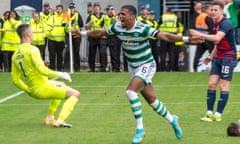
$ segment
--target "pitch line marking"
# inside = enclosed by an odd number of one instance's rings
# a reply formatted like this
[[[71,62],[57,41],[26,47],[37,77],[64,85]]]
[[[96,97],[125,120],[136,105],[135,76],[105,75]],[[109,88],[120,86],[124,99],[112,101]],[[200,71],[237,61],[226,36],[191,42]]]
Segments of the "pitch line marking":
[[[90,105],[99,106],[117,106],[130,105],[127,102],[125,103],[99,103],[95,104],[91,103],[80,103],[76,105],[78,106],[86,106]],[[186,104],[188,105],[205,104],[205,102],[165,102],[166,105],[186,105]],[[37,104],[33,103],[31,104],[5,104],[0,106],[47,106],[50,104]],[[240,103],[240,102],[228,102],[228,105],[239,105]]]
[[[154,85],[154,87],[196,87],[201,86],[199,87],[206,86],[208,85],[204,84],[194,84],[192,85]],[[90,86],[80,85],[76,85],[72,87],[74,87],[90,88],[92,87],[99,88],[110,88],[108,87],[117,88],[124,88],[127,86],[120,86],[122,85],[116,86],[109,86],[111,85],[107,86],[108,85],[104,86]],[[5,102],[20,95],[24,93],[24,91],[21,91],[17,92],[13,94],[2,99],[0,99],[0,104]],[[231,84],[231,87],[240,86],[239,84]]]
[[[19,96],[24,93],[24,91],[21,91],[17,92],[0,100],[0,104],[5,102],[9,100],[18,96]]]

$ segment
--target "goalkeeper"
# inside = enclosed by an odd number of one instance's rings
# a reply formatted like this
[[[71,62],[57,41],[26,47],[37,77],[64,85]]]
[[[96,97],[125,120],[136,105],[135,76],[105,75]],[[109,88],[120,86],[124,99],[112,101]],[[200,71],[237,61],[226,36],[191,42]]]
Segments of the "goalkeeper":
[[[27,24],[23,24],[18,27],[17,32],[21,40],[21,44],[18,50],[13,54],[12,59],[12,70],[11,74],[12,78],[12,82],[19,88],[27,93],[32,97],[38,99],[51,99],[50,105],[48,110],[48,114],[44,122],[47,125],[51,125],[58,128],[65,128],[63,127],[71,128],[72,126],[71,124],[67,124],[65,121],[68,117],[74,108],[80,96],[80,92],[74,89],[67,86],[62,82],[52,80],[48,80],[48,78],[61,78],[67,80],[71,83],[71,78],[69,74],[65,72],[61,72],[53,71],[49,69],[45,66],[43,61],[41,57],[39,49],[36,47],[31,45],[32,39],[32,32],[31,27]],[[66,99],[61,110],[57,120],[56,121],[54,116],[57,109],[62,99]]]

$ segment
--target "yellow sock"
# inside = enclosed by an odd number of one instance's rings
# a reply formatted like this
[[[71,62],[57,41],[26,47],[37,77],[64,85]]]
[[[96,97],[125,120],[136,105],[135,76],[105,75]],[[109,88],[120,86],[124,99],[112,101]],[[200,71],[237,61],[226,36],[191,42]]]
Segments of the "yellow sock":
[[[62,120],[63,121],[67,119],[67,118],[73,110],[77,102],[78,102],[78,98],[75,97],[75,96],[71,96],[64,102],[63,107],[59,115],[58,120]]]
[[[54,118],[54,115],[61,101],[62,100],[56,99],[52,100],[51,100],[48,110],[48,116],[53,116]]]

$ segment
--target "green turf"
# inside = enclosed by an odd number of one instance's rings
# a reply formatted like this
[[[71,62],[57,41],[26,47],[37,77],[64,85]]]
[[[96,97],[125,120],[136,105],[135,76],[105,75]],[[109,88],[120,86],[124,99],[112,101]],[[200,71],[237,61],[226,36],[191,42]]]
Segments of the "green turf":
[[[125,93],[126,87],[129,81],[129,77],[128,73],[76,73],[72,75],[73,82],[69,85],[81,91],[81,99],[67,121],[73,124],[73,128],[69,129],[58,129],[45,126],[41,123],[46,115],[48,104],[48,100],[36,100],[24,94],[0,104],[0,143],[3,144],[126,144],[130,143],[135,131],[135,124]],[[229,123],[235,121],[240,118],[240,105],[239,82],[240,73],[235,73],[233,82],[232,82],[229,102],[224,112],[223,121],[218,123],[205,123],[198,120],[206,113],[206,106],[205,102],[208,79],[208,73],[157,73],[153,80],[153,85],[159,99],[163,101],[171,113],[176,114],[180,117],[180,123],[184,132],[184,136],[182,140],[177,140],[171,127],[166,120],[154,113],[142,97],[141,99],[143,106],[143,115],[146,134],[143,144],[155,144],[159,143],[164,144],[234,144],[239,143],[239,138],[228,137],[226,134],[226,128]],[[12,85],[9,73],[0,73],[0,100],[19,91],[17,88]]]

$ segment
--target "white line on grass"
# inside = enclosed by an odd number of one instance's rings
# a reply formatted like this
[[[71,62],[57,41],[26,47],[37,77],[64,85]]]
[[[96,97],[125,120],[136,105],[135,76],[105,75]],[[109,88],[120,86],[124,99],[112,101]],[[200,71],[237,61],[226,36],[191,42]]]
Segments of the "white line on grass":
[[[154,85],[154,87],[205,87],[208,85],[204,84],[192,84],[188,85]],[[124,88],[127,86],[119,86],[121,85],[117,86],[107,85],[97,86],[93,86],[87,85],[89,86],[83,85],[76,85],[72,87],[92,88],[92,87],[97,88]],[[25,92],[21,91],[18,91],[20,92],[15,93],[0,100],[0,104],[6,102],[6,101],[16,97],[22,94],[23,93]],[[231,87],[236,87],[240,86],[239,84],[231,84]]]
[[[78,106],[92,106],[90,105],[99,106],[122,106],[129,105],[129,103],[127,102],[125,103],[94,103],[96,104],[90,103],[80,103],[76,105]],[[200,104],[202,105],[206,103],[207,102],[165,102],[166,105],[197,105],[195,104],[200,105]],[[6,104],[0,105],[1,106],[47,106],[50,104],[37,104],[33,103],[31,104],[27,103],[29,104],[25,103],[27,104]],[[240,103],[240,102],[228,102],[228,105],[239,105]]]
[[[24,93],[24,91],[20,91],[16,93],[15,93],[0,100],[0,103],[3,103],[9,100],[18,96],[19,96]]]

